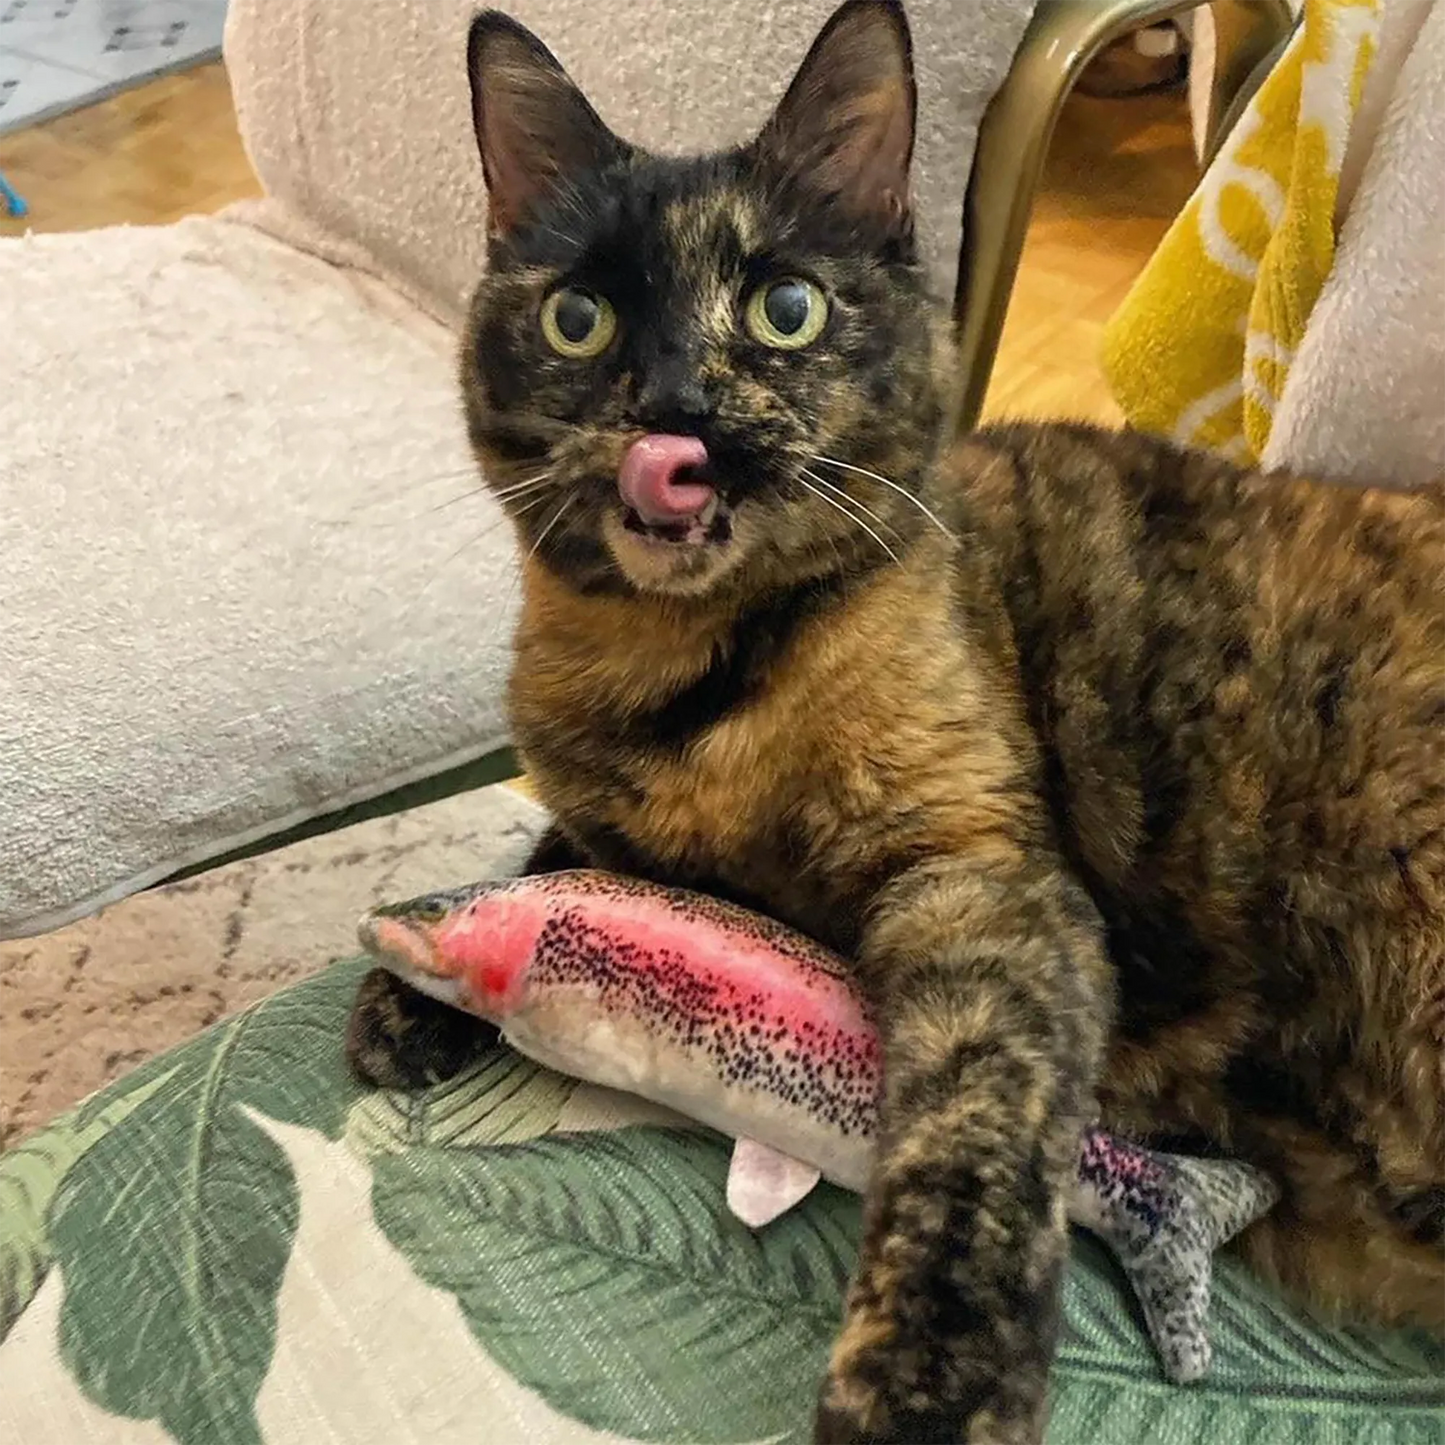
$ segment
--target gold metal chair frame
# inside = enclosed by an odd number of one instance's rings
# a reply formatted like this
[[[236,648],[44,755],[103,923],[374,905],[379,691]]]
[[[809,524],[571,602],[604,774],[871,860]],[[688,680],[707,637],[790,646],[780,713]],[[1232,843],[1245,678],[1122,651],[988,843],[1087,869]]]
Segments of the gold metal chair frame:
[[[964,203],[963,235],[953,308],[959,343],[962,381],[955,418],[958,430],[967,430],[977,423],[988,385],[1038,183],[1060,109],[1081,72],[1105,46],[1136,29],[1199,7],[1203,0],[1039,0],[1006,79],[984,113]],[[1295,27],[1289,0],[1212,0],[1217,54],[1206,123],[1205,156],[1211,157]]]

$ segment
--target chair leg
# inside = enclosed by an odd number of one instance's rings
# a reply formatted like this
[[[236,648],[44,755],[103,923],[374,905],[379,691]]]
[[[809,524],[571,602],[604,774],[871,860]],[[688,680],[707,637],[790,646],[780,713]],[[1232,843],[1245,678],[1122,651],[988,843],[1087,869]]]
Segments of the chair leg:
[[[1058,114],[1077,77],[1102,48],[1135,29],[1196,8],[1202,0],[1039,0],[1004,84],[991,101],[981,121],[964,206],[963,236],[953,310],[960,361],[960,383],[953,421],[957,432],[973,428],[980,414],[1017,269],[1033,201]],[[1232,48],[1242,36],[1251,59],[1219,65],[1239,87],[1291,18],[1287,0],[1215,0],[1230,12],[1228,31]],[[1232,93],[1227,85],[1217,82],[1218,106],[1211,104],[1211,116],[1221,113]],[[1259,30],[1246,23],[1246,12],[1258,12]]]
[[[1211,81],[1201,153],[1201,169],[1208,168],[1244,110],[1289,43],[1297,21],[1287,0],[1214,0],[1210,7],[1214,24],[1216,61]]]

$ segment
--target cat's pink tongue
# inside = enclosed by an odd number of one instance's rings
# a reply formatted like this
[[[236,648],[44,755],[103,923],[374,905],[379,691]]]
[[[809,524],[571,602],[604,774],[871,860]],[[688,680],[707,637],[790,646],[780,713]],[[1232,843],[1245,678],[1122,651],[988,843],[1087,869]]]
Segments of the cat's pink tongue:
[[[618,474],[618,488],[621,498],[646,524],[659,525],[688,520],[700,516],[714,496],[714,489],[704,482],[679,480],[685,470],[704,466],[708,458],[706,447],[698,437],[650,433],[633,443],[622,459]]]

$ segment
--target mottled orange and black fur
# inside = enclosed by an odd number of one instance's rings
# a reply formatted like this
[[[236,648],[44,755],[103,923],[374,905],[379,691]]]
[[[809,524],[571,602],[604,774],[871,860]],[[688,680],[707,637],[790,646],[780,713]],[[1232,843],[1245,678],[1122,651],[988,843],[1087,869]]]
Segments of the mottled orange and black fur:
[[[1284,1204],[1243,1241],[1256,1266],[1324,1307],[1381,1318],[1445,1323],[1445,499],[1262,475],[1146,437],[1067,425],[997,426],[953,442],[943,432],[950,377],[913,248],[906,191],[914,105],[905,25],[895,4],[850,0],[828,25],[768,128],[752,147],[698,160],[659,160],[613,138],[536,39],[500,16],[478,17],[470,44],[477,127],[493,205],[492,265],[477,297],[461,373],[474,447],[528,551],[511,705],[521,756],[559,823],[536,867],[584,861],[702,888],[761,908],[851,956],[886,1039],[885,1134],[857,1272],[819,1406],[817,1440],[1032,1442],[1040,1438],[1066,1236],[1064,1202],[1081,1126],[1096,1110],[1110,1126],[1256,1159],[1283,1181]],[[615,481],[623,450],[647,430],[700,435],[723,507],[706,544],[667,546],[629,531]],[[470,1027],[378,974],[357,1002],[350,1053],[367,1077],[403,1083],[457,1067]],[[828,325],[808,349],[770,352],[738,323],[747,292],[779,275],[806,275],[827,295]],[[561,283],[607,296],[620,322],[610,349],[586,363],[552,354],[538,332],[538,306]]]

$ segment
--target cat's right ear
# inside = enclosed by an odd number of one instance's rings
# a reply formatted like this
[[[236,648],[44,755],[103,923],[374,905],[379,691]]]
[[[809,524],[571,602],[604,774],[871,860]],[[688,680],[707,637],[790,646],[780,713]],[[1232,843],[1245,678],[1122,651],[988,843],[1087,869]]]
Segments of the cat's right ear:
[[[483,11],[472,20],[468,37],[468,65],[474,129],[488,191],[490,228],[502,234],[512,229],[563,177],[605,164],[623,148],[546,46],[521,24],[497,11]]]
[[[754,145],[765,159],[844,210],[882,226],[886,233],[905,237],[911,233],[909,180],[917,107],[909,27],[900,0],[845,0],[828,20],[805,57],[788,90]]]

